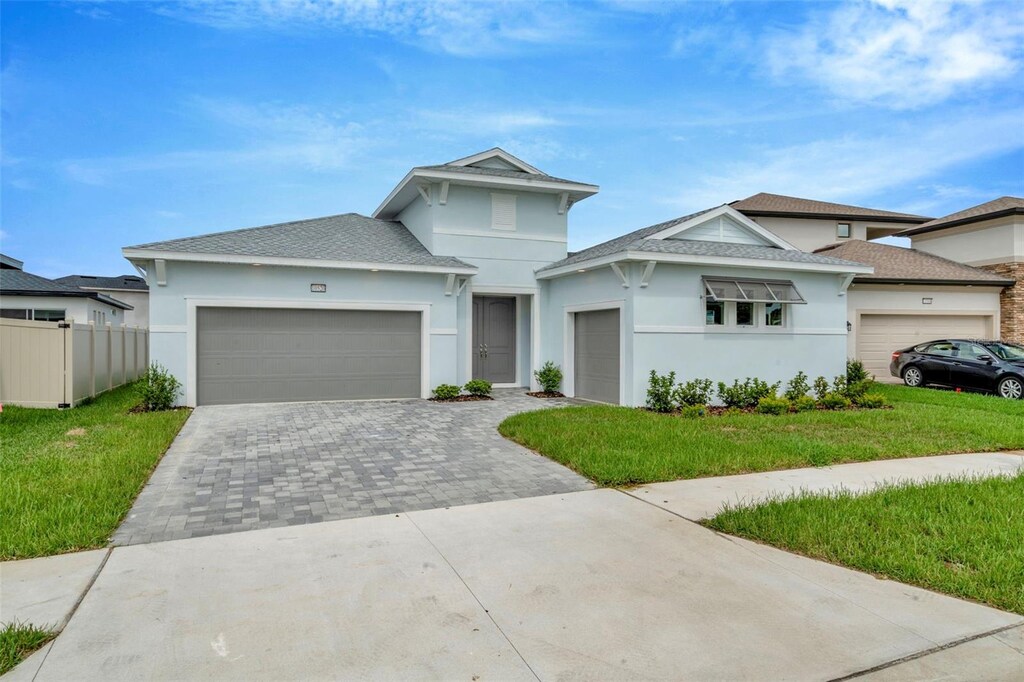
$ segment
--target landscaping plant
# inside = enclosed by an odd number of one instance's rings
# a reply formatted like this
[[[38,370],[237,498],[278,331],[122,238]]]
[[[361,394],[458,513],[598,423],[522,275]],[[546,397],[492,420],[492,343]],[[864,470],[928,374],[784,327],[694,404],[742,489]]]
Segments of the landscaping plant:
[[[819,376],[814,380],[813,387],[815,397],[819,403],[825,399],[830,392],[830,387],[827,379],[823,376]]]
[[[859,407],[871,409],[877,409],[889,406],[889,403],[883,395],[879,393],[865,393],[854,400],[854,404],[858,405]]]
[[[680,408],[680,416],[684,418],[697,418],[705,416],[707,412],[705,405],[685,405]]]
[[[695,379],[683,383],[677,384],[672,392],[672,401],[674,405],[680,408],[690,406],[704,406],[710,403],[712,395],[712,381],[708,379]]]
[[[672,412],[674,408],[672,396],[675,383],[675,372],[670,372],[666,375],[658,375],[656,371],[651,370],[649,380],[649,385],[646,404],[649,409],[655,412],[666,413]]]
[[[796,402],[801,398],[806,396],[810,389],[806,374],[800,370],[795,377],[788,382],[784,395],[786,399],[792,402]]]
[[[492,386],[491,382],[481,379],[473,379],[466,383],[464,387],[464,390],[471,395],[481,397],[491,396]]]
[[[762,397],[757,404],[756,411],[761,414],[780,415],[788,412],[790,407],[790,401],[783,398],[771,397]]]
[[[814,410],[817,404],[814,398],[808,395],[804,395],[791,402],[792,408],[797,412],[804,412]]]
[[[870,382],[874,379],[867,371],[861,361],[856,359],[848,359],[846,365],[846,374],[847,382],[851,384],[866,381]]]
[[[153,363],[139,379],[136,384],[138,394],[140,401],[140,406],[143,411],[157,411],[168,410],[174,406],[181,386],[180,382],[159,363]]]
[[[441,400],[451,400],[457,398],[461,392],[460,387],[449,384],[441,384],[433,389],[433,394],[436,399]]]
[[[775,397],[782,382],[770,384],[758,378],[747,377],[742,384],[736,379],[731,387],[723,382],[718,382],[718,396],[726,407],[748,408],[754,408],[762,398]]]
[[[852,404],[851,400],[840,394],[835,392],[826,394],[824,398],[817,403],[828,410],[841,410],[849,408]]]
[[[560,368],[551,361],[547,361],[540,369],[534,371],[534,375],[543,392],[548,393],[556,393],[560,391],[563,378],[563,374]]]

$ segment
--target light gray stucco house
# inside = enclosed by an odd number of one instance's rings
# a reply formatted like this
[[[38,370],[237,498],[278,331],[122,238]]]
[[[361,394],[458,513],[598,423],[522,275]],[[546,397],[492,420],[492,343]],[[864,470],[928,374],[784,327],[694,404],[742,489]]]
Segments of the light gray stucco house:
[[[533,371],[549,359],[564,368],[564,393],[593,400],[630,405],[644,404],[649,370],[728,381],[749,376],[786,381],[798,371],[833,376],[844,371],[847,340],[845,291],[855,275],[871,273],[871,267],[800,250],[727,204],[643,229],[571,255],[567,253],[567,217],[574,204],[598,193],[598,186],[552,177],[498,148],[448,163],[411,169],[371,216],[347,214],[126,247],[122,251],[147,279],[150,289],[151,358],[169,368],[183,383],[185,404],[372,398],[428,397],[433,386],[484,377],[499,386],[531,386]]]
[[[98,326],[108,324],[115,327],[125,325],[125,316],[133,311],[132,305],[101,292],[83,290],[66,284],[24,271],[22,261],[0,253],[0,318],[8,319],[59,322],[70,320],[85,324],[92,322]]]
[[[148,287],[144,279],[136,275],[105,276],[87,275],[69,275],[53,280],[59,283],[89,292],[96,292],[132,305],[132,309],[126,312],[124,318],[124,325],[131,327],[148,328]]]

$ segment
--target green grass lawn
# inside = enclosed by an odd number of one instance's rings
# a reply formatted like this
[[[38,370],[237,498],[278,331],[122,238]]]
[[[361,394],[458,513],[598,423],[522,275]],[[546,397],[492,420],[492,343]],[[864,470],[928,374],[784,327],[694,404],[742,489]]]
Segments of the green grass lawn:
[[[19,624],[9,624],[0,630],[0,675],[4,674],[15,666],[54,637],[53,633],[30,626]]]
[[[1024,401],[1012,401],[991,396],[880,384],[877,389],[895,405],[892,410],[816,411],[778,416],[746,414],[689,419],[631,408],[595,405],[543,410],[511,416],[498,427],[502,435],[570,467],[599,484],[613,486],[902,457],[1024,448]]]
[[[37,409],[4,406],[0,421],[0,560],[34,557],[101,547],[107,542],[159,460],[187,418],[189,410],[136,414],[127,413],[136,402],[131,385],[100,395],[95,402],[68,410]]]
[[[750,507],[728,508],[705,523],[709,528],[764,542],[787,550],[960,597],[976,600],[1002,609],[1024,614],[1024,479],[1024,474],[1011,479],[998,478],[981,481],[955,480],[923,485],[901,485],[859,496],[844,493],[777,500]]]

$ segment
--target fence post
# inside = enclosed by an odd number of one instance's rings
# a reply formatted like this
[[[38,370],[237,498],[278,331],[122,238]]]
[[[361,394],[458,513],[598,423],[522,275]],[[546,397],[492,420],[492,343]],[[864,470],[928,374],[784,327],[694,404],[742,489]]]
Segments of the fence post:
[[[126,335],[126,326],[122,324],[120,328],[122,337],[121,342],[121,385],[128,383],[127,370],[127,358]]]
[[[88,321],[90,336],[90,371],[89,396],[93,398],[96,394],[95,385],[96,387],[96,335],[95,320]]]
[[[64,403],[71,407],[75,407],[74,384],[74,351],[73,347],[74,339],[74,319],[70,318],[65,321],[66,326],[61,330],[64,335]]]
[[[106,349],[107,361],[106,365],[107,371],[107,390],[113,389],[113,365],[112,342],[112,326],[110,322],[106,322],[104,325],[106,333],[107,342]]]

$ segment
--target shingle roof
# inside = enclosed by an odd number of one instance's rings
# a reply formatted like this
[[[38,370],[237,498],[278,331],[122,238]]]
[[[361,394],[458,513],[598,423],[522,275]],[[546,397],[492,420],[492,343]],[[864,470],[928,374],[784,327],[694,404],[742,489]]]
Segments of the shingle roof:
[[[432,255],[401,222],[379,220],[352,213],[276,224],[125,247],[131,249],[207,254],[294,258],[388,264],[469,268],[474,267],[454,257]]]
[[[7,294],[35,296],[51,296],[92,298],[116,307],[130,310],[134,307],[109,296],[95,292],[90,292],[20,270],[12,269],[0,269],[0,292]]]
[[[928,222],[928,217],[867,208],[857,206],[812,200],[767,193],[759,193],[744,199],[732,202],[731,206],[742,213],[754,215],[791,215],[822,216],[851,219],[884,220],[888,222]]]
[[[899,235],[912,235],[975,222],[1005,215],[1018,214],[1024,214],[1024,198],[1009,196],[1004,196],[999,198],[919,225],[903,231]]]
[[[913,249],[859,240],[854,240],[818,249],[816,253],[833,256],[873,266],[874,274],[857,275],[854,281],[917,282],[935,282],[976,284],[986,283],[1003,286],[1014,283],[988,271],[959,263]]]
[[[132,275],[125,275],[112,277],[81,275],[69,275],[58,278],[54,281],[76,288],[105,289],[148,291],[148,286],[142,277]]]
[[[652,253],[668,253],[729,258],[745,258],[761,260],[803,263],[812,263],[843,266],[857,264],[836,258],[774,247],[679,239],[650,239],[654,235],[673,226],[693,219],[718,207],[708,209],[644,228],[575,253],[562,260],[537,270],[541,272],[573,264],[579,264],[595,259],[627,251],[636,251]]]
[[[539,180],[548,182],[577,185],[582,184],[588,184],[556,177],[544,174],[538,174],[508,169],[471,166],[463,166],[446,164],[417,167],[413,170],[439,170],[470,174],[512,178],[526,180]]]

